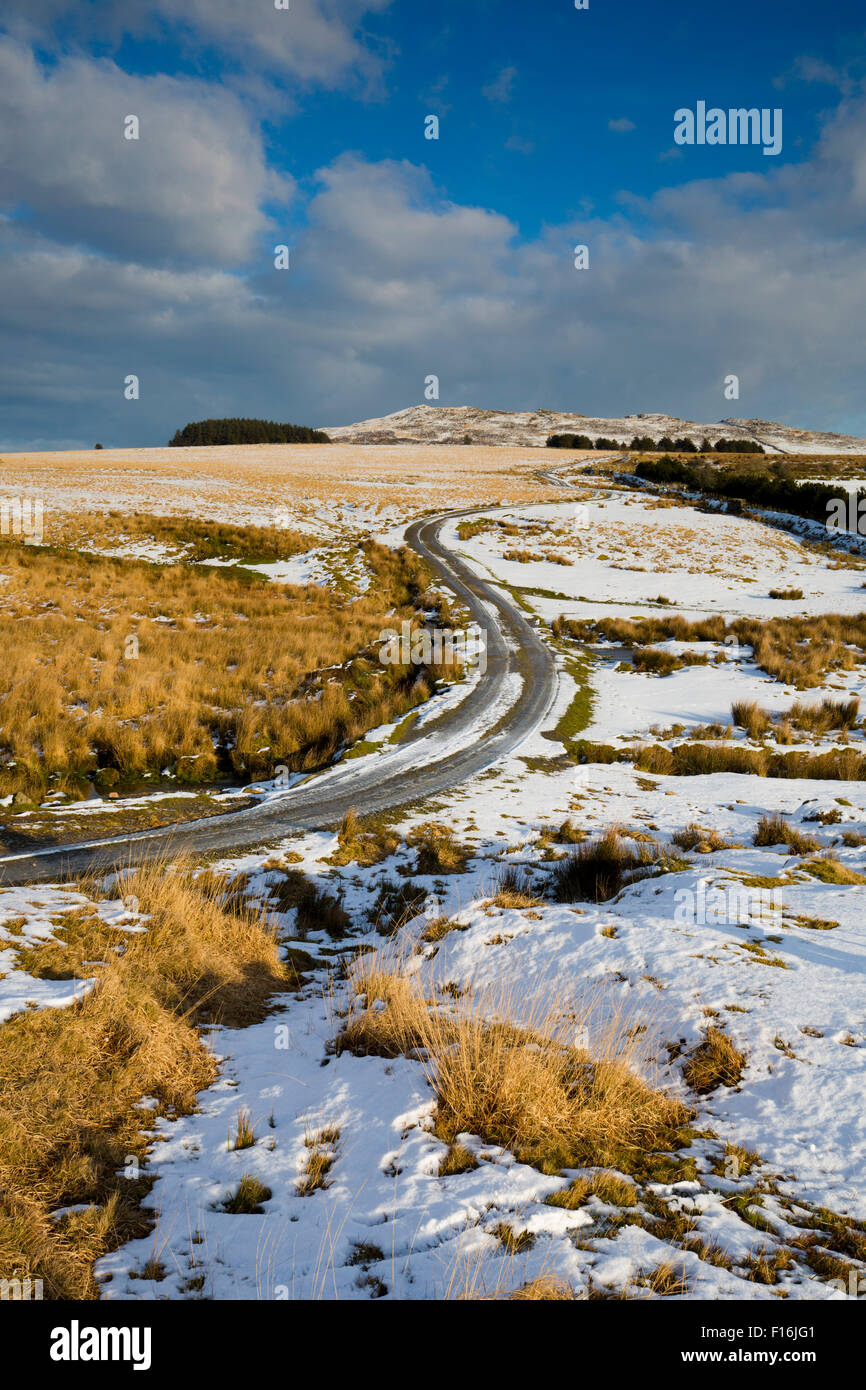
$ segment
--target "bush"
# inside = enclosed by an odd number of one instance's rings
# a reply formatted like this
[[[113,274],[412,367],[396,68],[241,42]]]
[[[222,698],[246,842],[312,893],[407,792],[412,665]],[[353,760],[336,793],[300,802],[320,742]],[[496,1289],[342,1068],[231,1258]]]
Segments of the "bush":
[[[546,442],[547,447],[556,448],[565,448],[581,450],[588,450],[594,448],[593,441],[587,436],[568,433],[561,433],[549,436]]]

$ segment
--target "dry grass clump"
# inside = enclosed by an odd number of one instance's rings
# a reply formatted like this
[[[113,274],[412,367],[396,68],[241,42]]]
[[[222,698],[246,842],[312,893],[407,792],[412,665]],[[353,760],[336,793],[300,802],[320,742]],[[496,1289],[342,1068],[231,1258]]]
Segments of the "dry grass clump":
[[[818,703],[812,704],[800,701],[794,703],[785,716],[793,725],[819,733],[838,728],[845,730],[850,729],[858,718],[860,702],[858,697],[842,700],[825,697]]]
[[[557,833],[557,837],[561,842],[575,844],[582,843],[587,837],[587,832],[574,824],[570,816],[562,823]]]
[[[338,940],[344,937],[350,926],[350,919],[340,900],[323,889],[311,884],[308,889],[300,898],[297,904],[296,925],[297,934],[303,938],[311,931],[325,931],[332,940]]]
[[[365,1005],[350,1015],[337,1041],[337,1049],[388,1057],[409,1054],[423,1058],[437,1100],[434,1132],[450,1145],[464,1132],[507,1148],[520,1160],[552,1173],[566,1167],[598,1166],[628,1171],[649,1151],[680,1146],[677,1131],[689,1117],[685,1107],[645,1081],[639,1073],[636,1037],[613,1025],[601,1031],[591,1051],[570,1041],[585,1021],[573,1009],[550,1011],[530,1001],[503,998],[484,1000],[465,995],[446,1004],[428,1001],[416,979],[369,955],[357,963],[352,980]]]
[[[503,557],[507,561],[521,563],[535,563],[540,562],[544,557],[540,554],[531,552],[521,548],[512,548],[505,551]]]
[[[68,550],[38,548],[4,539],[0,544],[5,581],[0,636],[6,655],[0,686],[0,794],[20,792],[37,801],[50,788],[77,794],[94,778],[102,789],[160,775],[167,767],[178,781],[201,784],[225,778],[274,776],[274,768],[309,769],[320,765],[372,727],[399,717],[426,697],[437,672],[418,667],[382,666],[375,649],[388,612],[410,616],[426,585],[426,573],[412,553],[369,544],[364,553],[376,581],[355,600],[333,588],[268,584],[247,572],[91,556]]]
[[[297,1195],[308,1196],[318,1190],[325,1190],[331,1185],[330,1172],[336,1159],[336,1149],[340,1135],[339,1128],[332,1126],[306,1137],[305,1144],[307,1150],[304,1171],[296,1186]]]
[[[683,1068],[683,1074],[690,1088],[700,1095],[707,1094],[721,1085],[732,1087],[738,1085],[746,1064],[745,1055],[739,1051],[729,1036],[720,1029],[711,1025],[706,1031],[702,1040],[691,1053]]]
[[[556,619],[553,625],[554,635],[583,642],[602,639],[635,648],[666,641],[723,643],[730,636],[751,649],[756,664],[774,679],[797,688],[808,688],[820,685],[830,670],[852,670],[866,655],[866,613],[851,615],[830,613],[803,618],[738,619],[728,624],[722,616],[690,621],[677,615],[655,617],[637,620],[620,618]]]
[[[338,851],[330,858],[329,863],[339,866],[354,862],[363,867],[368,867],[381,862],[395,853],[399,849],[401,842],[399,835],[389,830],[365,831],[354,809],[350,809],[344,816],[338,830]]]
[[[826,697],[819,702],[811,703],[796,701],[785,713],[775,716],[754,701],[740,701],[733,703],[731,712],[734,724],[744,728],[751,738],[760,739],[772,730],[778,742],[791,742],[793,728],[807,730],[819,735],[834,729],[849,730],[856,722],[859,712],[859,698],[840,700]]]
[[[818,858],[804,862],[800,867],[805,871],[822,882],[829,884],[848,885],[858,885],[866,883],[866,876],[850,868],[839,860],[832,852],[827,851]]]
[[[622,839],[616,827],[611,827],[598,839],[580,844],[573,853],[558,862],[552,874],[553,895],[559,902],[585,901],[606,901],[615,896],[627,882],[633,882],[649,873],[660,856],[656,845],[641,844],[638,850],[630,849]]]
[[[804,596],[802,589],[792,587],[783,589],[771,589],[769,592],[769,597],[774,600],[802,600]]]
[[[476,1169],[479,1165],[471,1151],[459,1143],[451,1143],[439,1165],[438,1174],[441,1177],[456,1175]]]
[[[73,1006],[17,1015],[0,1028],[0,1270],[43,1279],[48,1298],[78,1299],[96,1296],[91,1264],[123,1241],[146,1234],[151,1219],[138,1205],[150,1185],[146,1177],[121,1177],[131,1155],[143,1164],[149,1143],[141,1130],[146,1118],[137,1106],[143,1096],[156,1096],[163,1114],[190,1113],[198,1092],[211,1083],[217,1071],[213,1056],[200,1040],[196,1026],[215,1020],[239,1027],[263,1018],[270,996],[298,979],[281,961],[275,936],[262,916],[223,907],[218,888],[187,873],[150,865],[123,879],[123,893],[137,897],[147,931],[127,935],[123,954],[112,953],[91,991]],[[53,1221],[51,1212],[72,1204],[88,1204],[87,1209]]]
[[[264,1203],[272,1197],[272,1191],[258,1180],[255,1176],[246,1174],[242,1177],[236,1190],[227,1196],[222,1205],[222,1210],[231,1214],[264,1214]]]
[[[530,877],[515,866],[507,866],[499,879],[496,893],[491,900],[492,905],[507,909],[524,909],[543,905],[544,900],[537,893]]]
[[[714,852],[728,847],[728,842],[720,832],[714,829],[707,829],[694,822],[690,822],[682,830],[672,834],[672,843],[685,851],[697,850],[705,853]]]
[[[686,666],[708,664],[710,658],[705,654],[674,653],[650,647],[636,649],[633,655],[634,671],[645,672],[665,676]]]
[[[731,713],[734,724],[745,729],[751,738],[758,739],[768,730],[771,721],[768,713],[754,700],[747,701],[742,700],[733,703]]]
[[[814,837],[803,832],[792,826],[780,814],[776,813],[770,816],[763,816],[759,819],[753,841],[756,846],[771,846],[779,844],[785,844],[792,854],[800,855],[817,851],[820,847],[820,842]]]
[[[408,844],[417,850],[415,873],[425,875],[461,873],[465,872],[470,852],[458,842],[451,827],[433,822],[426,822],[412,829],[406,837]]]
[[[509,1301],[575,1301],[578,1296],[571,1285],[564,1280],[551,1276],[541,1276],[504,1296]]]
[[[437,943],[445,938],[452,931],[467,931],[469,926],[456,922],[443,914],[430,921],[419,940],[429,943]]]
[[[281,876],[277,883],[269,886],[269,900],[280,913],[295,911],[295,929],[298,936],[304,939],[310,931],[325,931],[334,940],[341,939],[350,927],[350,919],[342,904],[341,900],[315,884],[301,871],[276,865],[276,870]]]
[[[381,884],[376,901],[368,915],[374,923],[378,934],[391,937],[422,911],[429,895],[426,889],[410,880],[399,883],[387,880]]]
[[[800,749],[787,753],[769,751],[766,747],[750,748],[743,745],[697,743],[681,744],[670,747],[660,744],[644,744],[632,753],[586,742],[579,749],[587,761],[610,762],[631,758],[636,769],[657,775],[698,776],[721,772],[731,772],[757,776],[800,779],[857,781],[866,779],[866,757],[849,747],[812,754]]]
[[[124,542],[145,540],[152,541],[188,561],[199,562],[215,559],[256,564],[277,562],[311,549],[320,542],[309,534],[274,525],[241,525],[183,515],[168,516],[136,511],[128,513],[112,510],[104,514],[66,514],[55,529],[49,521],[46,539],[64,547],[115,548]]]
[[[635,1186],[615,1173],[601,1171],[588,1178],[583,1177],[576,1179],[564,1190],[551,1194],[546,1200],[547,1204],[573,1210],[580,1208],[593,1196],[608,1205],[616,1207],[630,1207],[636,1205],[638,1198],[638,1192]]]

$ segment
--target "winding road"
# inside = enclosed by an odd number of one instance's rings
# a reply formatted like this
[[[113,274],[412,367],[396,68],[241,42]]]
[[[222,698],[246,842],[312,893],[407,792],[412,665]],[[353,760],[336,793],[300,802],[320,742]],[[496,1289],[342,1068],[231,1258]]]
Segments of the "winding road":
[[[92,870],[108,870],[170,855],[226,852],[267,845],[292,832],[334,826],[351,807],[362,814],[395,808],[451,789],[512,751],[543,724],[557,695],[558,681],[555,657],[534,628],[502,590],[476,576],[439,538],[446,522],[498,509],[474,507],[421,520],[408,527],[406,541],[468,609],[487,636],[487,668],[460,704],[434,719],[426,720],[393,749],[339,764],[253,806],[212,817],[133,834],[23,852],[0,858],[0,882],[7,884],[51,881]]]

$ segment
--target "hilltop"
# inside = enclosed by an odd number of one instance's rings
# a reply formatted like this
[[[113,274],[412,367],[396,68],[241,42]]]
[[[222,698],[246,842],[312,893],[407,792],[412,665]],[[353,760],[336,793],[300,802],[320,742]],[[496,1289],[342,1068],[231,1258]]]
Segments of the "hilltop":
[[[660,440],[664,437],[690,437],[698,446],[706,438],[714,445],[717,440],[734,438],[759,441],[770,452],[814,454],[866,454],[866,440],[839,434],[805,430],[765,420],[729,418],[709,425],[663,414],[644,413],[612,418],[587,416],[541,409],[524,413],[473,408],[422,405],[413,406],[389,415],[341,427],[326,427],[326,433],[334,442],[368,444],[456,444],[501,445],[543,447],[551,434],[572,433],[611,439],[616,444],[628,445],[636,435]]]

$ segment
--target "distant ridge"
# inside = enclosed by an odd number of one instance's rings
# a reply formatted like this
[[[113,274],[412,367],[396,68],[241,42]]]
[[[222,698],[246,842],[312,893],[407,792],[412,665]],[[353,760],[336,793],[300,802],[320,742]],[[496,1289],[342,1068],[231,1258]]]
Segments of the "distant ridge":
[[[729,418],[709,425],[661,414],[639,414],[610,418],[542,410],[527,412],[490,411],[471,407],[416,405],[383,417],[366,420],[350,426],[325,428],[332,442],[368,444],[463,444],[468,439],[471,443],[523,447],[544,447],[550,434],[570,433],[605,438],[626,447],[634,437],[665,438],[691,438],[698,446],[706,438],[713,444],[726,437],[760,442],[768,452],[799,454],[866,454],[866,439],[826,432],[808,431],[764,420]]]

